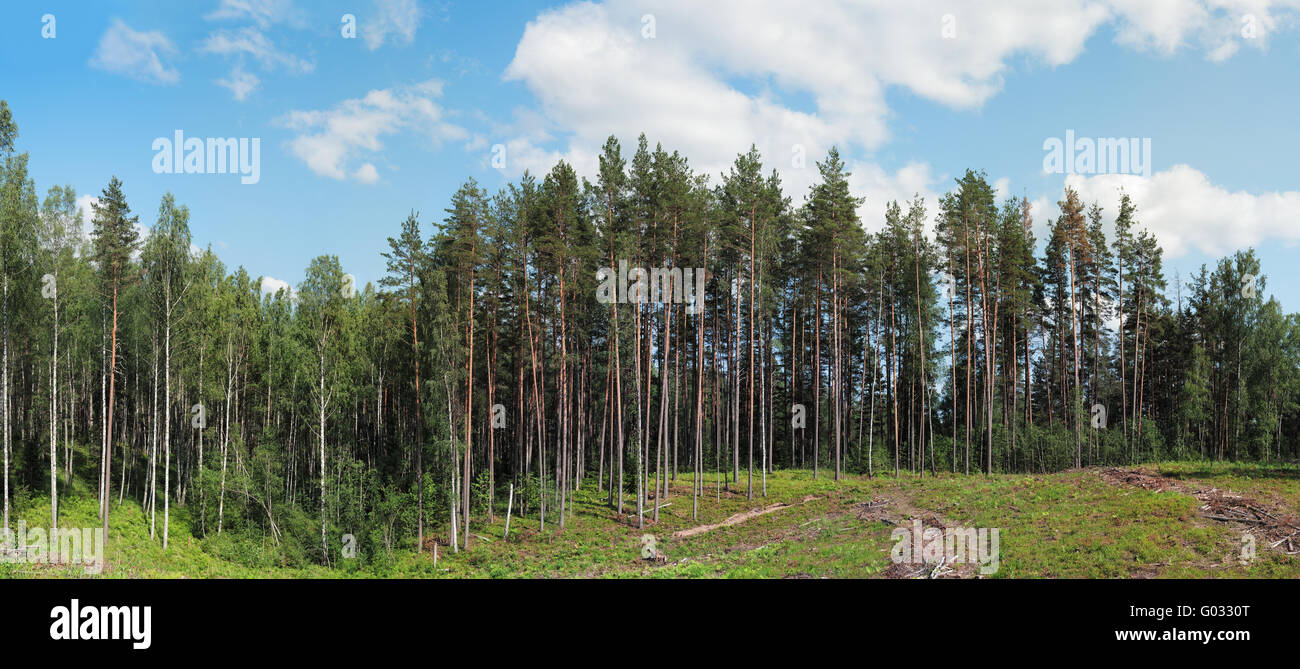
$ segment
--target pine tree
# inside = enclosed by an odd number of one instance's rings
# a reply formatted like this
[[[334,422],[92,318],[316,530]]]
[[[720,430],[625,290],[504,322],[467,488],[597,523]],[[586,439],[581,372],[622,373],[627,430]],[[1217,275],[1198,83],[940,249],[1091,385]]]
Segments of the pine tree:
[[[138,233],[136,229],[138,218],[130,215],[130,209],[121,190],[121,182],[114,176],[93,206],[93,238],[95,246],[95,258],[100,272],[104,296],[111,300],[110,312],[111,316],[110,345],[107,364],[109,389],[107,398],[106,435],[112,440],[115,402],[119,308],[118,301],[120,290],[134,278],[130,259],[137,245]],[[106,442],[103,457],[103,484],[104,498],[102,516],[105,543],[109,540],[108,528],[109,510],[108,497],[111,484],[111,443]]]

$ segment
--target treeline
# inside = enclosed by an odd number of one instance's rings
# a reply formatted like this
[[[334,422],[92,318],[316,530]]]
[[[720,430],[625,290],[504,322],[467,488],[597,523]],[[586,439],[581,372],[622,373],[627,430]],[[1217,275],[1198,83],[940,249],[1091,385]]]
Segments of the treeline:
[[[38,199],[7,108],[0,102],[0,270],[3,274],[2,399],[6,527],[11,505],[46,496],[56,526],[58,495],[98,495],[105,527],[114,504],[140,502],[164,546],[173,505],[182,507],[198,537],[273,544],[280,563],[335,562],[347,533],[378,556],[400,549],[468,549],[476,523],[510,511],[561,529],[574,512],[574,493],[584,485],[639,525],[657,518],[677,478],[690,482],[693,510],[723,489],[763,496],[768,472],[798,467],[819,476],[1037,471],[1168,458],[1295,460],[1300,448],[1300,320],[1264,294],[1264,274],[1253,251],[1240,252],[1182,283],[1164,276],[1159,244],[1140,224],[1137,205],[1121,193],[1114,239],[1107,239],[1101,207],[1066,189],[1039,258],[1027,200],[998,200],[984,174],[968,170],[938,202],[932,235],[923,198],[889,205],[878,233],[866,233],[843,163],[834,148],[818,166],[819,180],[796,207],[753,148],[714,184],[679,155],[641,141],[629,159],[612,136],[603,148],[594,182],[563,163],[490,194],[469,179],[426,233],[416,212],[395,225],[381,285],[356,288],[334,255],[314,259],[297,289],[265,294],[260,279],[192,246],[187,209],[166,194],[143,238],[116,177],[99,194],[87,240],[72,187],[54,187]]]

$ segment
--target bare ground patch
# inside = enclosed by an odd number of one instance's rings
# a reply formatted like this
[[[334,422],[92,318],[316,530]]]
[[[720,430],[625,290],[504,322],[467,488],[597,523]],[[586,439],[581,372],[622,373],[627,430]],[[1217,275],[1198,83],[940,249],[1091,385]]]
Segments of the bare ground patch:
[[[891,497],[877,497],[854,505],[854,513],[858,519],[903,527],[915,519],[920,519],[926,530],[934,528],[942,531],[955,526],[942,516],[932,511],[917,508],[902,492],[894,491]],[[939,561],[931,561],[918,564],[914,563],[892,562],[881,575],[885,578],[905,579],[968,578],[977,578],[976,565],[969,561],[958,561],[956,555],[946,555]]]

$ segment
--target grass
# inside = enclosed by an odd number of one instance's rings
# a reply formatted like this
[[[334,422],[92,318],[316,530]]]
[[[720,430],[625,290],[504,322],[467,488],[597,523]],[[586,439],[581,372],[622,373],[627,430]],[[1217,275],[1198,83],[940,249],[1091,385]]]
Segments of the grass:
[[[272,544],[226,534],[197,538],[187,508],[173,506],[168,551],[149,535],[149,519],[137,503],[114,504],[106,566],[99,578],[329,578],[340,577],[461,578],[605,577],[618,578],[860,578],[904,575],[890,561],[891,531],[917,517],[926,523],[1000,529],[1000,564],[994,578],[1300,577],[1300,556],[1287,556],[1260,543],[1254,560],[1240,560],[1243,528],[1202,517],[1195,498],[1172,491],[1159,492],[1108,483],[1095,468],[1040,475],[845,476],[836,483],[831,472],[783,471],[768,476],[766,498],[756,478],[753,500],[746,499],[746,474],[729,490],[720,490],[715,475],[706,475],[697,518],[692,518],[691,476],[678,476],[656,523],[648,506],[644,528],[638,530],[634,497],[620,518],[590,479],[574,495],[574,510],[561,530],[555,510],[549,507],[544,532],[535,512],[512,518],[509,539],[504,539],[504,508],[490,524],[481,516],[472,517],[470,550],[457,552],[441,545],[436,567],[430,555],[401,550],[362,566],[358,560],[344,560],[334,567],[287,568]],[[1300,515],[1300,469],[1276,465],[1169,462],[1143,466],[1145,471],[1251,496],[1290,516]],[[99,526],[95,496],[83,494],[61,500],[60,524],[65,527]],[[82,568],[0,563],[0,577],[86,577]],[[675,538],[673,533],[778,503],[789,506],[692,536]],[[33,528],[48,525],[48,500],[31,497],[16,516]],[[651,534],[666,564],[641,559],[642,535]],[[874,500],[882,513],[864,513],[860,504]],[[432,530],[446,533],[445,522]]]

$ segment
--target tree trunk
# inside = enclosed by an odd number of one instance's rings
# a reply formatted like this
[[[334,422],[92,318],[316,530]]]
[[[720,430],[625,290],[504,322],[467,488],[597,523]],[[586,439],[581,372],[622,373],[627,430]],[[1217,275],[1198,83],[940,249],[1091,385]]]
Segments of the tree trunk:
[[[163,548],[165,552],[168,546],[169,526],[170,470],[170,430],[171,408],[170,379],[170,327],[172,306],[170,298],[170,286],[166,292],[167,301],[165,319],[164,354],[164,428],[163,432],[164,448],[164,515]]]
[[[57,508],[58,504],[57,477],[57,424],[58,402],[58,363],[58,304],[57,291],[53,297],[53,351],[51,363],[51,386],[50,481],[51,503],[51,537],[57,536],[58,522]],[[57,286],[57,270],[55,275],[55,286]],[[6,472],[8,467],[6,460]],[[56,264],[58,259],[56,254]]]

